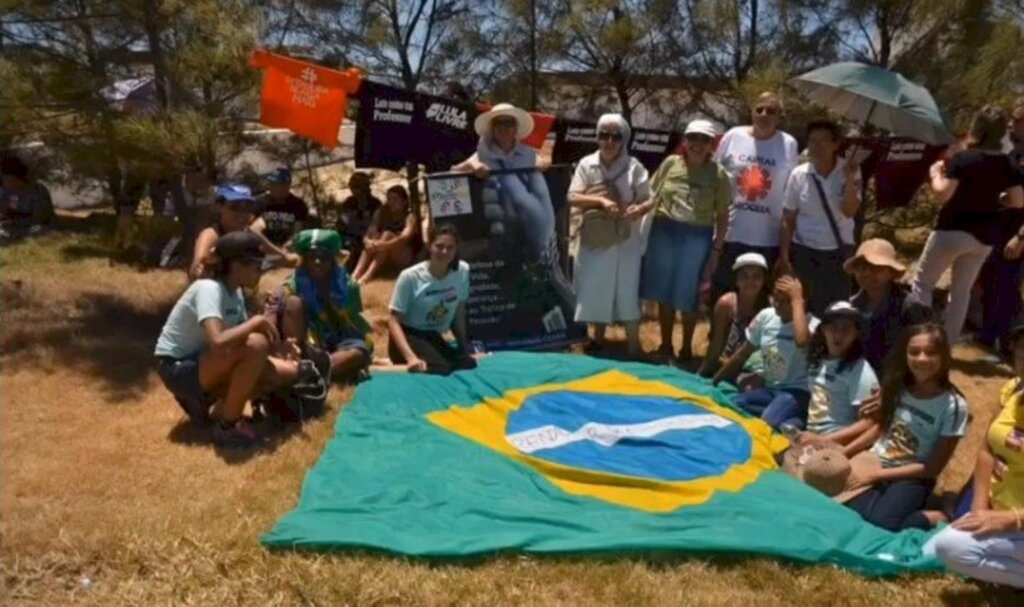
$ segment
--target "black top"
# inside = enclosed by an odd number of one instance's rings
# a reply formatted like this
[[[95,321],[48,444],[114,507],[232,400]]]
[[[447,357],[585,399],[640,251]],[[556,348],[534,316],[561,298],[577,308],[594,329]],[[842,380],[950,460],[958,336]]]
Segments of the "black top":
[[[383,206],[380,200],[371,195],[367,198],[365,202],[361,202],[356,196],[350,196],[343,201],[341,205],[337,230],[347,236],[361,240],[365,235],[372,221],[374,213]]]
[[[881,379],[887,354],[894,346],[904,328],[932,320],[932,313],[930,309],[908,297],[908,291],[901,285],[893,284],[881,305],[874,310],[869,310],[867,297],[863,292],[859,292],[851,298],[850,303],[862,313],[862,336],[864,340],[864,357],[871,365]]]
[[[976,150],[965,150],[956,153],[947,163],[946,172],[949,177],[958,181],[955,191],[940,212],[935,229],[940,230],[969,232],[985,245],[997,245],[1000,239],[1001,206],[999,202],[1000,195],[1010,187],[1024,184],[1024,175],[1006,154],[984,152]]]
[[[297,222],[306,222],[309,217],[309,210],[304,200],[290,193],[284,200],[278,201],[267,196],[260,201],[262,210],[261,216],[265,224],[264,235],[273,243],[277,245],[283,245],[295,234]]]

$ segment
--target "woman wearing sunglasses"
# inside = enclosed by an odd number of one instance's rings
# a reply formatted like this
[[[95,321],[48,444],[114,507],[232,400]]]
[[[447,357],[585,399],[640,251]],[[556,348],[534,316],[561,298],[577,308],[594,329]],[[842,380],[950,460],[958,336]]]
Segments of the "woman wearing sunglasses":
[[[597,122],[598,151],[579,160],[568,193],[569,203],[583,212],[579,250],[575,263],[574,284],[576,296],[575,322],[594,324],[593,346],[598,349],[603,346],[607,324],[615,322],[625,324],[629,357],[637,357],[640,353],[639,330],[640,310],[638,298],[641,260],[646,246],[639,220],[651,209],[648,173],[644,166],[627,152],[631,129],[624,118],[617,114],[604,114]]]
[[[652,178],[654,196],[649,204],[655,211],[643,266],[640,295],[642,299],[658,302],[661,343],[658,353],[668,361],[675,355],[672,340],[677,309],[683,315],[683,339],[678,358],[683,361],[692,358],[692,341],[697,318],[701,285],[709,280],[715,271],[725,234],[731,192],[728,174],[711,157],[716,130],[708,120],[694,120],[686,126],[684,154],[667,156]]]

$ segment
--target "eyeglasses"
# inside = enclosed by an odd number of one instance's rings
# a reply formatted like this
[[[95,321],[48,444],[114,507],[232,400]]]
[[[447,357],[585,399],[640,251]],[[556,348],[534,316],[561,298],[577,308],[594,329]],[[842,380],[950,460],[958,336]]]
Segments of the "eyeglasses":
[[[597,136],[599,141],[613,141],[617,142],[623,140],[623,134],[614,132],[606,132],[599,132]]]
[[[765,115],[772,116],[776,115],[780,112],[779,108],[771,106],[760,106],[755,108],[755,113],[759,115]]]

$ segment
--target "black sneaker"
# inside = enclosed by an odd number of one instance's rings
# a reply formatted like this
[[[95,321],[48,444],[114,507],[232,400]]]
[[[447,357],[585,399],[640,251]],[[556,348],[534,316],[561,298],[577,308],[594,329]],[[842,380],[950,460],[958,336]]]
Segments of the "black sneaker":
[[[243,419],[239,419],[231,425],[226,427],[220,423],[215,425],[213,431],[213,441],[217,446],[225,448],[249,448],[258,445],[262,440],[253,427]]]

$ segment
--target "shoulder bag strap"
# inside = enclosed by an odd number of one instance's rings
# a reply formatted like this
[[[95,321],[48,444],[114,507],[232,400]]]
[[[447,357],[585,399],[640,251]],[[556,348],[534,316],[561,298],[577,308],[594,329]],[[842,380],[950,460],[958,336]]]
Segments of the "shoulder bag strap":
[[[836,242],[837,248],[842,249],[846,244],[842,239],[835,219],[826,197],[823,186],[817,176],[809,173],[817,191],[818,197],[824,210],[830,227]]]

